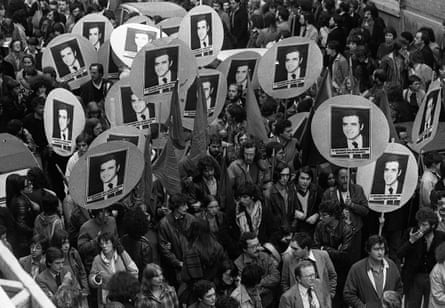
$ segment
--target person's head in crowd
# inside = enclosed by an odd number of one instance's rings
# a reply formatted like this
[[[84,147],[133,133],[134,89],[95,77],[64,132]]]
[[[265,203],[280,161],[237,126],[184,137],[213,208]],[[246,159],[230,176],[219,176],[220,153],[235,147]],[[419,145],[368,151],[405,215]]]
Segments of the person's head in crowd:
[[[382,69],[377,69],[373,71],[372,78],[375,84],[378,85],[383,85],[387,79],[387,77],[386,72]]]
[[[267,28],[272,29],[276,29],[276,21],[275,14],[268,12],[264,15],[264,27]]]
[[[100,11],[101,11],[107,8],[108,4],[108,0],[98,0],[98,3]]]
[[[103,128],[101,123],[99,119],[95,118],[88,118],[86,121],[84,131],[86,133],[94,139],[95,138],[103,132]]]
[[[240,92],[237,84],[235,83],[233,83],[228,86],[227,97],[227,99],[231,102],[235,102],[239,99],[240,95]]]
[[[376,20],[379,15],[378,10],[374,3],[370,2],[364,9],[364,20],[369,21]]]
[[[270,141],[272,142],[268,142],[265,147],[265,155],[267,159],[271,159],[273,156],[278,161],[283,161],[284,159],[285,154],[283,145],[280,143],[276,141]]]
[[[407,128],[402,126],[395,126],[398,136],[401,142],[405,145],[410,141],[410,137],[408,133]]]
[[[336,6],[335,5],[335,0],[325,0],[323,1],[322,2],[322,6],[324,10],[331,13],[335,11]]]
[[[83,132],[77,136],[75,140],[76,144],[76,148],[78,152],[78,156],[80,157],[84,155],[88,149],[92,141],[92,137],[86,133],[84,132]]]
[[[304,193],[309,189],[312,182],[313,177],[313,173],[310,167],[308,166],[304,166],[299,169],[298,170],[296,176],[296,188],[300,191],[304,192]]]
[[[54,37],[58,36],[65,33],[66,31],[65,26],[62,22],[58,22],[54,24],[53,29]]]
[[[278,184],[283,187],[287,187],[288,184],[291,176],[291,172],[289,167],[286,163],[279,161],[278,161],[274,169],[273,178],[273,182]]]
[[[10,52],[18,54],[24,50],[22,41],[21,41],[17,39],[13,39],[10,43],[9,48]]]
[[[388,251],[388,245],[386,240],[383,236],[377,235],[371,235],[366,242],[365,247],[366,253],[367,251],[368,256],[374,263],[377,262],[382,262],[385,256]]]
[[[10,98],[12,98],[14,99],[18,98],[18,96],[20,92],[20,83],[16,80],[8,76],[4,76],[3,79],[3,83],[6,89],[6,91],[4,91],[10,95],[9,99]],[[6,101],[6,97],[3,97],[2,99],[5,106],[9,104],[11,104],[14,102],[10,102]]]
[[[337,220],[340,218],[340,214],[341,210],[340,205],[337,201],[324,201],[320,203],[319,207],[320,221],[327,225],[331,223],[332,221]]]
[[[240,246],[242,249],[244,254],[245,254],[251,258],[256,259],[259,255],[262,250],[261,245],[256,234],[253,232],[245,232],[241,234],[240,241]]]
[[[109,232],[104,232],[99,235],[97,241],[98,247],[103,255],[104,255],[109,259],[116,252],[121,255],[123,251],[123,247],[122,247],[118,238],[116,235]]]
[[[426,153],[426,155],[424,157],[424,163],[425,167],[435,172],[439,172],[443,158],[442,157],[439,153],[435,151],[433,151]]]
[[[430,198],[431,204],[433,208],[436,208],[439,215],[440,220],[444,225],[445,221],[445,190],[433,190],[431,193]],[[442,167],[441,174],[442,174],[443,169]]]
[[[209,195],[205,197],[203,201],[203,205],[207,215],[211,217],[216,217],[220,210],[219,202],[218,201],[214,196]]]
[[[237,300],[232,297],[227,295],[223,295],[218,297],[215,304],[215,308],[238,308],[239,306],[239,302],[238,304]]]
[[[49,66],[42,68],[43,75],[49,78],[54,82],[56,81],[57,74],[54,68]]]
[[[323,190],[337,186],[336,185],[336,178],[332,170],[328,169],[329,170],[322,170],[318,178],[318,183]]]
[[[422,46],[428,46],[430,42],[429,36],[427,31],[423,30],[419,30],[415,33],[414,40],[414,45],[418,48],[420,49],[424,47]]]
[[[67,12],[68,7],[67,2],[67,0],[58,0],[57,3],[57,8],[59,13],[63,15]]]
[[[107,285],[108,291],[108,297],[109,301],[113,302],[117,302],[121,303],[124,307],[131,307],[135,302],[137,294],[140,288],[139,281],[131,274],[125,271],[119,271],[114,274],[110,279]]]
[[[418,76],[413,74],[408,77],[408,86],[410,90],[414,92],[418,92],[421,88],[421,78]]]
[[[123,229],[126,234],[130,237],[134,239],[138,239],[145,235],[149,228],[149,221],[148,217],[150,217],[148,213],[144,212],[141,207],[138,206],[133,209],[128,211],[124,214],[123,221]]]
[[[201,157],[198,162],[198,171],[200,175],[203,179],[208,180],[216,178],[219,178],[220,169],[217,163],[214,158],[211,157],[206,155],[206,156]]]
[[[71,14],[74,18],[74,22],[75,20],[76,22],[82,17],[84,13],[83,8],[81,4],[82,3],[75,2],[70,5],[70,10]]]
[[[251,290],[257,287],[261,281],[263,274],[264,276],[264,272],[263,270],[259,265],[251,263],[251,264],[246,265],[243,269],[241,275],[241,283],[247,290]]]
[[[344,192],[346,192],[350,181],[348,169],[344,167],[338,167],[334,172],[336,180],[336,184],[339,189]]]
[[[245,163],[249,165],[252,164],[256,161],[257,153],[257,148],[254,142],[249,141],[241,145],[240,152],[240,159],[244,161]]]
[[[299,16],[299,21],[300,25],[305,26],[310,25],[314,25],[314,17],[312,13],[311,12],[303,11]]]
[[[395,40],[397,38],[397,34],[396,30],[392,27],[387,27],[384,32],[385,36],[385,42],[387,45],[391,45]]]
[[[40,234],[36,234],[31,238],[30,249],[30,255],[32,259],[36,261],[41,260],[41,259],[45,254],[49,246],[48,240],[45,236]]]
[[[389,290],[387,290],[383,292],[382,301],[382,308],[401,308],[402,306],[402,299],[400,294],[398,293],[400,292]]]
[[[264,24],[264,19],[262,15],[259,15],[255,14],[251,16],[249,23],[250,23],[250,27],[252,30],[253,31],[257,31],[262,29],[265,27]]]
[[[59,201],[57,197],[52,193],[48,192],[44,190],[42,193],[41,209],[42,209],[44,215],[48,216],[55,215],[58,213]]]
[[[15,205],[12,203],[13,199],[21,195],[21,194],[25,188],[25,177],[18,174],[11,174],[7,176],[6,181],[5,189],[6,191],[6,204],[10,211],[16,210],[12,208]]]
[[[34,112],[35,117],[41,119],[43,116],[45,102],[45,98],[41,97],[36,97],[32,99],[31,103],[31,107]]]
[[[283,119],[276,122],[274,132],[275,136],[277,136],[281,139],[285,141],[283,142],[290,141],[292,138],[292,133],[293,131],[292,126],[292,122],[287,119]]]
[[[160,266],[154,263],[151,263],[146,265],[145,269],[143,271],[141,285],[141,289],[142,293],[152,292],[151,291],[152,289],[161,287],[165,284],[162,270]]]
[[[32,89],[36,96],[36,98],[40,98],[44,100],[45,100],[50,91],[53,89],[52,80],[48,77],[44,75],[38,75],[33,78],[29,82]]]
[[[100,83],[103,77],[104,73],[104,69],[102,65],[103,64],[97,63],[92,63],[89,68],[92,81],[96,83],[96,84]]]
[[[57,308],[76,308],[81,307],[82,299],[82,295],[78,287],[63,285],[58,288],[58,289],[55,295],[54,296],[54,302]]]
[[[89,211],[89,215],[92,220],[98,225],[104,225],[108,220],[109,215],[110,217],[110,211],[107,209],[94,209]]]
[[[366,49],[362,44],[362,40],[360,36],[358,35],[352,35],[348,37],[347,41],[347,45],[351,53],[354,52],[358,53],[358,48],[362,47],[362,48],[366,50]]]
[[[332,58],[334,58],[340,53],[341,49],[340,44],[338,41],[334,40],[328,42],[326,50],[327,55],[328,55]]]
[[[89,101],[86,107],[86,112],[87,118],[93,118],[100,119],[102,115],[102,111],[99,106],[97,102],[93,101],[90,102]]]
[[[62,272],[64,265],[64,257],[63,253],[60,248],[53,247],[49,247],[46,252],[46,265],[50,272],[54,275],[55,275]]]
[[[62,229],[59,229],[55,231],[53,236],[51,240],[51,246],[59,248],[63,253],[66,258],[70,250],[70,245],[69,236],[68,232]]]
[[[281,22],[285,22],[288,21],[289,17],[290,14],[288,9],[286,7],[282,6],[280,6],[277,13],[279,21]]]
[[[424,31],[422,32],[425,33],[428,37],[430,44],[431,42],[434,43],[436,41],[435,36],[434,30],[432,28],[428,27],[422,27],[418,30],[420,31]]]
[[[419,229],[424,235],[429,234],[435,230],[439,222],[439,219],[436,213],[435,213],[433,209],[425,207],[424,207],[422,208],[421,208],[417,211],[415,216],[417,223]]]
[[[341,28],[343,25],[343,20],[342,16],[338,15],[339,14],[334,14],[334,15],[330,17],[329,22],[329,28],[333,29],[337,27]]]
[[[408,45],[411,45],[414,40],[414,37],[412,33],[408,31],[404,31],[400,33],[400,37],[404,39],[408,42]]]
[[[299,259],[303,259],[307,258],[311,249],[313,245],[313,241],[309,234],[305,232],[297,232],[293,234],[289,244],[289,250],[292,254],[293,257],[298,260]]]
[[[206,280],[199,280],[193,284],[193,289],[192,287],[194,297],[195,297],[198,303],[197,307],[214,307],[216,302],[216,295],[215,286],[213,282]]]
[[[21,65],[23,69],[24,74],[25,74],[28,76],[36,76],[37,74],[37,72],[35,68],[35,60],[33,56],[28,54],[27,54],[23,56],[21,61]]]
[[[169,204],[170,208],[174,213],[177,216],[182,216],[186,214],[188,209],[188,202],[187,204],[188,197],[184,194],[180,193],[176,193],[170,197]]]
[[[209,146],[208,150],[210,155],[213,157],[219,157],[222,153],[223,148],[222,147],[222,140],[220,136],[216,134],[212,134],[209,138]]]
[[[228,122],[231,123],[235,124],[239,124],[243,123],[246,119],[246,113],[245,109],[237,104],[230,104],[226,110],[226,117]]]
[[[44,171],[39,167],[31,167],[27,173],[26,177],[28,184],[28,185],[32,185],[32,190],[37,190],[44,189],[49,187],[48,183],[48,179]]]
[[[316,269],[314,264],[309,260],[304,260],[300,262],[299,262],[295,269],[295,277],[298,283],[304,287],[307,288],[314,288],[316,279]]]

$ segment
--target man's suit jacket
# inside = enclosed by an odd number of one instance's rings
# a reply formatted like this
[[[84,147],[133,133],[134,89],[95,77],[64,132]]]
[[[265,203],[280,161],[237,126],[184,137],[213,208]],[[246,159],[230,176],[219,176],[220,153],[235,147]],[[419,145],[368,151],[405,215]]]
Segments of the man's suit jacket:
[[[283,65],[282,69],[278,69],[276,72],[275,79],[274,77],[274,82],[280,82],[288,80],[288,73],[284,66],[284,62]],[[297,79],[305,77],[305,72],[304,68],[300,66],[300,70],[296,77]],[[278,87],[274,87],[274,89],[283,89],[288,88],[288,85],[282,85]],[[291,83],[290,88],[294,88],[300,86],[297,84],[292,84]]]
[[[137,117],[136,112],[134,112],[131,106],[129,108],[128,106],[128,110],[124,115],[125,123],[129,123],[136,122],[138,121]],[[147,107],[149,111],[149,114],[150,118],[155,118],[155,105],[152,103],[147,103]],[[148,118],[145,120],[149,120]]]
[[[368,275],[367,269],[368,258],[364,258],[353,265],[350,270],[347,277],[343,293],[345,302],[351,307],[381,308],[381,301]],[[402,285],[399,271],[395,263],[386,257],[389,267],[387,270],[384,288],[383,291],[387,291],[389,290],[398,292],[400,295],[402,292]]]
[[[377,182],[373,187],[371,193],[374,194],[385,194],[385,182],[382,178],[382,181]],[[395,192],[392,193],[397,194],[401,194],[402,192],[402,186],[400,182],[401,181],[398,181],[397,188]]]
[[[90,191],[89,191],[88,195],[91,196],[104,191],[102,182],[99,178],[97,183],[90,183],[93,184]],[[118,174],[118,178],[117,185],[119,185],[123,184],[123,175],[121,170]],[[119,195],[123,192],[121,190],[120,192],[117,192],[113,195]],[[111,197],[110,195],[109,197]],[[102,200],[101,198],[100,200]]]
[[[333,142],[332,147],[334,149],[348,148],[348,145],[346,137],[345,138],[344,135],[340,137],[342,138],[333,138]],[[364,148],[369,147],[369,137],[364,134],[360,134],[362,135],[363,146]]]
[[[36,283],[48,297],[52,300],[53,300],[55,295],[57,291],[60,286],[57,286],[56,280],[55,279],[51,274],[48,268],[43,271],[36,278]],[[72,286],[78,288],[79,288],[76,277],[71,273],[73,279],[72,280]],[[66,268],[63,268],[61,274],[60,274],[62,282],[65,275],[68,271]]]
[[[307,202],[307,213],[306,217],[309,217],[317,213],[318,213],[318,207],[320,203],[323,191],[315,184],[311,184],[308,192],[309,194]],[[312,225],[301,220],[298,219],[296,228],[298,232],[308,232],[311,236],[314,232],[316,224]],[[296,201],[296,209],[302,212],[302,206],[297,196]]]
[[[19,262],[23,269],[29,274],[31,274],[32,266],[32,259],[31,255],[29,255],[19,259]],[[41,261],[39,264],[39,273],[43,272],[46,268],[45,261],[44,263],[44,258],[42,257]]]
[[[231,32],[236,41],[235,42],[235,48],[245,48],[249,39],[248,24],[248,14],[246,8],[240,7],[239,9],[232,13],[231,18]]]
[[[299,291],[298,284],[295,284],[292,288],[285,292],[281,297],[279,305],[279,308],[304,308],[301,296]],[[317,279],[315,282],[314,290],[318,300],[320,308],[326,308],[324,307],[331,308],[331,302],[330,295],[327,289],[322,286],[320,281]]]
[[[337,283],[337,274],[335,270],[334,266],[327,252],[317,249],[311,249],[312,253],[316,261],[316,271],[318,274],[321,284],[326,292],[330,293],[330,297],[332,298],[335,296]],[[296,284],[295,269],[299,261],[290,253],[285,253],[283,256],[283,261],[281,281],[281,286],[283,291],[287,291]],[[329,299],[329,304],[331,302]]]
[[[154,73],[148,78],[145,83],[146,84],[145,88],[149,88],[151,87],[158,86],[159,84],[158,76]],[[177,72],[172,70],[170,70],[171,74],[171,79],[169,83],[166,84],[172,83],[172,87],[169,89],[163,89],[162,91],[163,93],[172,91],[173,85],[174,83],[177,79]],[[157,94],[161,93],[159,89],[158,91],[153,92],[149,95]]]

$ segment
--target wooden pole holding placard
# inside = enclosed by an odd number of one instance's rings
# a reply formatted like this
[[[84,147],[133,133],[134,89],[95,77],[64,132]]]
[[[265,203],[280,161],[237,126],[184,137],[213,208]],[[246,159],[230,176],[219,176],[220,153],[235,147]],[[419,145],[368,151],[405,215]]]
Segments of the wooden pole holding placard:
[[[385,220],[384,215],[384,213],[382,212],[379,218],[379,228],[378,235],[381,236],[382,234],[383,229]]]

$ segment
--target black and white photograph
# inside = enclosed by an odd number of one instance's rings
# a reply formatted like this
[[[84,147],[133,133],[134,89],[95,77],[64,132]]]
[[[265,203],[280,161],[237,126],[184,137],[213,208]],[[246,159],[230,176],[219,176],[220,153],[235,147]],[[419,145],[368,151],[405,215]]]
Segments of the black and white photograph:
[[[175,46],[146,51],[145,56],[144,88],[143,93],[145,95],[150,95],[159,94],[172,91],[178,78],[178,57],[179,47]]]
[[[86,203],[90,203],[104,200],[123,194],[125,171],[127,160],[127,150],[119,150],[121,151],[111,152],[103,154],[89,156],[87,162],[88,177],[87,186],[87,198]]]
[[[370,118],[370,110],[366,108],[356,108],[334,107],[331,108],[331,148],[330,153],[331,157],[359,159],[370,159],[371,148],[369,143],[371,127]]]
[[[83,25],[83,36],[88,39],[90,43],[94,46],[97,52],[104,42],[105,24],[105,22],[101,22],[97,21],[98,22],[84,22]]]
[[[376,162],[376,164],[369,201],[386,205],[399,205],[400,202],[404,184],[408,161],[408,155],[388,153],[384,153]]]
[[[126,34],[124,52],[124,56],[131,58],[134,58],[139,51],[147,44],[152,41],[156,39],[156,32],[133,28],[128,28]]]
[[[308,57],[309,44],[301,44],[303,45],[285,46],[277,47],[274,75],[272,89],[286,89],[302,87],[304,86]]]
[[[58,100],[53,100],[53,122],[52,145],[53,147],[57,147],[63,150],[70,151],[72,146],[73,122],[74,106],[71,105]]]
[[[237,84],[235,85],[244,92],[246,90],[248,78],[252,80],[255,69],[255,66],[257,62],[257,59],[245,59],[241,60],[231,60],[229,71],[227,77],[227,85],[229,86],[233,84]]]
[[[128,86],[120,88],[122,107],[123,120],[124,124],[135,127],[139,129],[145,129],[149,128],[151,122],[152,122],[156,119],[155,110],[155,105],[152,103],[148,103],[138,97],[132,92],[131,87]]]
[[[107,142],[114,141],[126,141],[138,146],[139,138],[139,136],[133,136],[114,134],[110,134],[107,139]]]
[[[219,84],[219,75],[209,75],[200,77],[201,83],[203,88],[204,96],[207,106],[207,114],[209,117],[212,116],[215,110],[217,97],[217,92]],[[186,103],[184,109],[184,117],[193,118],[196,116],[197,90],[196,84],[196,80],[189,89],[187,94],[187,98]]]
[[[419,129],[418,138],[416,141],[417,144],[430,137],[431,137],[433,129],[434,118],[436,110],[439,94],[440,89],[430,92],[426,98],[426,104],[422,116],[421,124]]]
[[[87,67],[86,67],[77,39],[72,39],[50,48],[53,59],[54,60],[59,77],[63,82],[68,82],[88,75]]]
[[[192,52],[195,57],[200,57],[213,55],[212,32],[212,18],[211,13],[206,13],[204,14],[192,15],[190,18],[191,25],[190,30],[191,46]]]

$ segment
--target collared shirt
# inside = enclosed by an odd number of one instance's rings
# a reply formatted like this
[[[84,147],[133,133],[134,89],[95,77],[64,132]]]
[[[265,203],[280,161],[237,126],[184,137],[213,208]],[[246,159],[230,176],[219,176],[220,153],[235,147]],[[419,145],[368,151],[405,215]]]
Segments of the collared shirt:
[[[167,84],[171,82],[171,71],[169,70],[164,76],[160,77],[158,77],[158,84],[160,85]]]
[[[360,133],[360,135],[356,137],[356,138],[352,140],[349,139],[347,140],[348,146],[349,149],[359,148],[357,149],[363,148],[363,137]],[[353,142],[357,143],[357,147],[354,146]]]
[[[103,184],[103,191],[106,192],[116,187],[117,187],[118,183],[118,178],[116,175],[110,182],[104,183]],[[112,185],[110,188],[110,184]]]
[[[298,287],[300,295],[302,300],[303,306],[303,308],[319,308],[320,306],[318,299],[314,290],[315,289],[310,289],[305,287],[299,283],[298,282]],[[310,302],[309,290],[311,290],[311,293],[312,299]]]
[[[395,181],[393,184],[389,185],[385,185],[385,195],[393,194],[397,194],[398,181]],[[391,191],[390,189],[391,187]]]
[[[69,66],[70,73],[74,73],[78,71],[81,67],[79,62],[77,59],[75,60],[73,65]]]
[[[287,79],[289,80],[293,80],[299,78],[300,78],[300,71],[301,69],[299,68],[293,72],[287,74]]]
[[[206,38],[204,40],[200,41],[200,48],[204,48],[209,47],[209,38],[207,35]]]
[[[138,122],[141,121],[149,120],[150,119],[150,115],[149,108],[147,107],[140,113],[136,113],[137,120]]]
[[[382,296],[385,286],[387,273],[389,269],[389,263],[384,259],[383,258],[381,271],[380,273],[378,269],[373,268],[370,263],[369,259],[368,258],[367,267],[367,273],[372,285],[379,296],[380,297]]]

